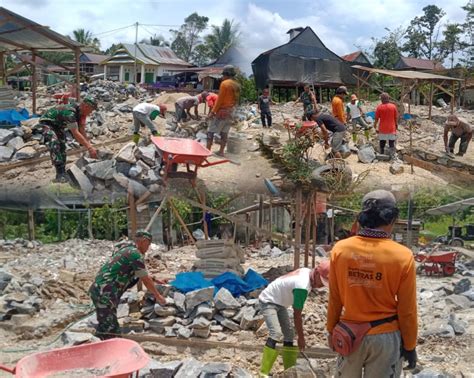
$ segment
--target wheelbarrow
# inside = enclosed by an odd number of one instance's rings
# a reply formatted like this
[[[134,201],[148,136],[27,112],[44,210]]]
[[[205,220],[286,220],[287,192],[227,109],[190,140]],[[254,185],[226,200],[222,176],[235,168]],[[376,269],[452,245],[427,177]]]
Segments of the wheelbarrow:
[[[456,272],[455,263],[458,252],[454,251],[440,251],[434,250],[427,253],[419,253],[414,256],[416,261],[421,263],[417,269],[417,273],[421,273],[423,272],[427,275],[436,275],[451,276]]]
[[[284,126],[288,131],[290,137],[290,132],[294,132],[296,137],[298,137],[310,132],[312,132],[310,133],[316,132],[316,128],[317,124],[315,121],[309,121],[297,122],[286,119],[284,122]]]
[[[168,178],[184,178],[189,179],[194,187],[196,181],[198,168],[203,168],[229,162],[231,161],[227,159],[209,162],[208,159],[213,153],[195,140],[182,138],[160,137],[152,137],[151,140],[155,145],[161,158],[161,167],[160,174],[166,184]],[[186,171],[178,171],[178,164],[186,164]]]
[[[0,369],[13,374],[18,378],[28,378],[79,377],[83,378],[90,377],[108,377],[121,378],[138,377],[138,371],[149,363],[150,359],[138,343],[131,340],[120,338],[110,339],[110,340],[36,353],[22,358],[13,369],[0,364]]]
[[[70,98],[73,98],[73,94],[69,92],[65,92],[63,93],[57,93],[53,94],[53,98],[55,99],[57,104],[68,104]]]

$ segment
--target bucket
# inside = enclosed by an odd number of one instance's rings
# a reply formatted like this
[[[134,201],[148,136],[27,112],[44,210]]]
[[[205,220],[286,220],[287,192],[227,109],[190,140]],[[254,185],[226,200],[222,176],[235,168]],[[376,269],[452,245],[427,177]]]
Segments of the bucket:
[[[351,151],[347,143],[343,143],[340,148],[338,152],[340,153],[343,159],[345,159],[351,155]]]
[[[240,154],[244,145],[245,135],[243,134],[233,134],[229,136],[227,144],[227,152],[231,154]]]

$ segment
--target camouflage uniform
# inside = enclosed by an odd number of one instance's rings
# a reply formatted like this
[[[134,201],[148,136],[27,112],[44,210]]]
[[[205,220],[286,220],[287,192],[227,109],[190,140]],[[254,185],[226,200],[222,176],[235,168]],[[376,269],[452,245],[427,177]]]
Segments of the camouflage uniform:
[[[308,113],[315,110],[313,105],[312,98],[315,94],[311,91],[309,92],[302,92],[300,96],[300,100],[303,104],[304,112],[303,116],[303,120],[309,120],[309,118]]]
[[[97,330],[96,335],[104,339],[115,336],[109,334],[119,334],[120,330],[117,318],[117,308],[121,297],[126,290],[132,287],[137,283],[139,279],[148,275],[145,265],[144,257],[138,250],[133,242],[126,243],[122,242],[115,246],[114,252],[109,261],[102,266],[89,290],[89,293],[96,309],[97,319],[99,324]]]
[[[71,105],[60,105],[48,110],[40,119],[40,123],[42,124],[44,141],[50,153],[52,164],[58,169],[65,169],[66,163],[66,129],[78,128],[80,116],[78,106]]]

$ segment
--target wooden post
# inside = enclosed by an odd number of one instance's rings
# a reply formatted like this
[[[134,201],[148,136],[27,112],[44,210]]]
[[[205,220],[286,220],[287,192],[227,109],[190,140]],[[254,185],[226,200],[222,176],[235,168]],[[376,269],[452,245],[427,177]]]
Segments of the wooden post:
[[[77,48],[75,50],[75,70],[76,82],[75,80],[76,87],[76,91],[75,96],[76,94],[76,101],[79,102],[80,98],[80,62],[79,64],[80,56],[80,50],[81,49]]]
[[[31,87],[32,93],[32,113],[36,115],[36,103],[37,97],[36,99],[37,83],[37,71],[35,61],[36,63],[36,54],[34,50],[32,50],[32,62],[33,62],[31,70],[32,70],[32,89]]]
[[[305,226],[305,246],[304,263],[304,267],[308,267],[309,265],[309,246],[310,242],[311,224],[312,201],[312,193],[310,192],[307,198],[306,203]]]
[[[413,124],[413,120],[411,119],[408,120],[409,125],[409,129],[410,147],[410,157],[413,158],[413,139],[412,134]],[[411,160],[411,174],[414,174],[414,169],[413,160]],[[431,106],[430,109],[431,111]]]
[[[300,256],[301,234],[301,210],[302,194],[302,190],[299,186],[296,191],[295,206],[295,234],[294,257],[294,269],[298,269],[300,266]]]
[[[62,231],[61,228],[62,228],[61,223],[61,213],[60,209],[58,209],[57,214],[58,226],[57,224],[58,241],[61,241],[62,237],[61,236]]]
[[[429,99],[429,120],[433,119],[432,118],[432,114],[433,96],[433,83],[434,82],[430,81]]]
[[[171,199],[168,201],[175,217],[177,218],[180,224],[183,228],[188,236],[192,244],[195,244],[195,241],[191,233],[187,227],[184,221],[175,207]]]
[[[452,91],[451,108],[451,114],[455,113],[454,112],[455,100],[455,83],[456,82],[452,81]]]
[[[34,240],[35,238],[35,228],[34,217],[34,213],[33,209],[28,209],[28,236],[30,241]]]
[[[148,224],[145,229],[147,231],[149,231],[154,222],[159,214],[161,212],[167,201],[167,199],[166,195],[165,195],[161,202],[159,206],[151,218]]]
[[[88,235],[89,239],[93,239],[92,224],[92,212],[90,208],[88,208]]]
[[[313,236],[313,244],[312,253],[313,251],[312,260],[312,268],[316,267],[315,266],[316,247],[317,245],[317,192],[314,192],[314,196],[312,212],[312,216]]]
[[[130,233],[129,238],[132,239],[134,238],[137,230],[137,216],[136,209],[135,198],[131,189],[132,188],[129,188],[128,193],[129,212],[130,222]]]
[[[2,81],[1,85],[7,85],[6,74],[5,59],[4,61],[5,54],[4,52],[0,52],[0,77]]]
[[[205,236],[205,240],[209,240],[209,232],[207,223],[206,218],[206,211],[204,210],[202,210],[203,214],[203,227]],[[204,205],[206,205],[206,194],[205,191],[202,195],[201,200],[200,202]],[[196,190],[197,192],[197,189]]]
[[[261,230],[263,223],[263,216],[264,218],[263,209],[263,195],[258,195],[259,204],[258,219],[258,226]],[[261,247],[262,235],[258,235],[258,247]]]
[[[271,236],[272,230],[272,223],[273,219],[272,214],[272,199],[270,196],[269,203],[269,220],[268,225],[269,233]]]

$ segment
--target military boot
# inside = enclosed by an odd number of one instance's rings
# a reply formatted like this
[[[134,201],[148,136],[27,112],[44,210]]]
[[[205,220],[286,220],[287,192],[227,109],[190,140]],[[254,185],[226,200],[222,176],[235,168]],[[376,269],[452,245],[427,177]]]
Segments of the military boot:
[[[55,165],[56,172],[56,176],[53,182],[60,183],[64,183],[68,182],[68,179],[66,175],[65,166],[61,165],[57,165],[56,167]]]

